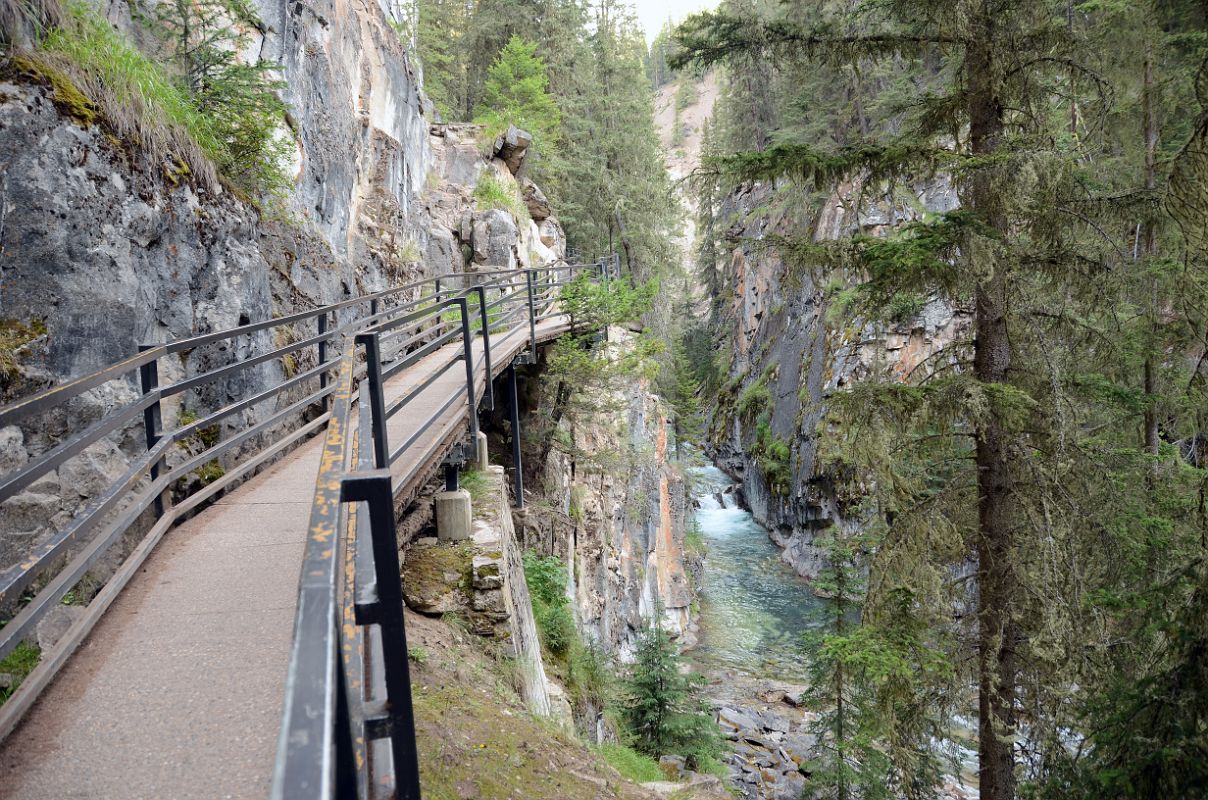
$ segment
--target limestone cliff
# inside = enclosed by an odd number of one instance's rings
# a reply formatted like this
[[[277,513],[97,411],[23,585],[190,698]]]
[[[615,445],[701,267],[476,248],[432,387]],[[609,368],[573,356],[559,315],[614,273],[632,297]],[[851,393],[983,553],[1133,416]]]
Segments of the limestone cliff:
[[[721,467],[742,483],[745,502],[784,552],[784,559],[806,577],[816,574],[822,557],[812,543],[817,530],[848,521],[831,488],[831,477],[816,464],[818,426],[833,392],[876,371],[904,381],[931,368],[928,358],[952,341],[970,323],[967,311],[924,299],[888,324],[836,317],[829,309],[829,287],[817,285],[809,273],[788,266],[763,240],[771,236],[812,234],[817,241],[834,239],[854,229],[876,234],[927,212],[947,211],[956,206],[955,192],[943,179],[911,186],[907,197],[874,204],[859,214],[852,209],[861,187],[847,183],[808,213],[766,184],[744,187],[729,195],[720,213],[733,247],[726,253],[725,284],[731,288],[720,313],[721,367],[726,380],[712,414],[709,448]]]
[[[692,636],[691,609],[694,597],[690,559],[684,551],[684,535],[689,509],[684,477],[672,455],[666,408],[644,379],[635,377],[612,389],[609,406],[618,409],[614,418],[597,418],[572,424],[564,418],[558,426],[563,445],[550,448],[539,468],[539,501],[519,514],[521,535],[526,547],[564,559],[568,569],[568,593],[573,600],[579,629],[589,638],[622,661],[629,660],[637,633],[662,609],[662,622],[676,637]],[[613,328],[608,335],[614,340],[628,334]]]

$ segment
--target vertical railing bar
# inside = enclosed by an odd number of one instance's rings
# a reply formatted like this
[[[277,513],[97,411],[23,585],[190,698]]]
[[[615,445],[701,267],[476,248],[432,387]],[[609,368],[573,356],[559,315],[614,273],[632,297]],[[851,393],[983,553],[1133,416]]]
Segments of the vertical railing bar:
[[[373,439],[376,467],[382,470],[389,467],[389,454],[384,397],[384,389],[380,356],[380,333],[375,332],[357,335],[356,342],[365,346],[366,352],[367,373],[373,426]]]
[[[158,398],[143,411],[145,440],[148,451],[152,450],[162,435],[162,422],[161,403]],[[157,391],[159,387],[158,358],[139,366],[141,388],[144,395]],[[167,490],[158,494],[154,502],[156,518],[162,518],[166,511],[164,499]],[[165,464],[165,460],[162,456],[150,465],[150,478],[153,483],[159,476]],[[160,345],[141,344],[138,352],[144,352]]]
[[[327,363],[328,351],[328,343],[325,338],[318,343],[318,364],[321,366]],[[318,335],[322,336],[328,332],[328,312],[324,311],[317,316],[318,326]],[[319,375],[320,389],[326,389],[328,382],[328,378],[327,373],[324,369]],[[330,409],[329,395],[324,395],[322,399],[322,410],[325,414]]]
[[[470,450],[473,459],[477,459],[478,434],[479,430],[478,425],[475,383],[475,374],[473,360],[473,340],[469,325],[468,304],[467,298],[463,296],[455,299],[462,316],[463,351],[466,367],[468,413],[471,437],[470,442]]]
[[[350,476],[342,482],[342,499],[346,502],[363,502],[367,504],[370,519],[375,577],[378,591],[379,619],[385,675],[391,746],[395,769],[395,784],[399,800],[420,800],[419,773],[406,636],[394,515],[393,495],[390,473],[384,469],[372,473]]]
[[[534,291],[534,277],[533,270],[527,270],[526,275],[528,299],[530,330],[530,347],[535,353],[536,343],[536,334],[535,330],[536,322],[536,317]]]
[[[491,352],[489,324],[489,313],[486,306],[485,289],[480,283],[476,288],[478,294],[484,346],[484,358],[486,373],[486,397],[488,410],[495,410],[495,400],[493,382],[492,357]]]

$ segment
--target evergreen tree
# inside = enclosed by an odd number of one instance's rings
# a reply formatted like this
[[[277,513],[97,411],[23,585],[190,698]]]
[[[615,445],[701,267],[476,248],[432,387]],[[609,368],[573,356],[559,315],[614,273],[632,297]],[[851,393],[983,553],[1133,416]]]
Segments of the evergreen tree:
[[[155,7],[157,30],[168,46],[170,55],[179,70],[181,83],[221,146],[219,169],[245,191],[280,190],[287,180],[281,164],[291,145],[287,138],[278,136],[286,107],[276,93],[284,84],[273,76],[277,66],[262,60],[250,65],[240,61],[240,53],[250,42],[250,32],[261,24],[248,0],[166,0]]]
[[[637,640],[633,662],[621,683],[622,712],[637,749],[656,758],[667,753],[687,756],[690,768],[696,768],[703,759],[717,755],[717,732],[714,722],[699,698],[703,677],[697,674],[684,672],[674,644],[658,620],[661,616],[661,608]]]
[[[490,68],[478,112],[478,121],[486,124],[488,128],[502,130],[511,123],[533,134],[538,147],[552,146],[557,138],[560,122],[560,112],[548,89],[549,82],[544,61],[536,55],[536,45],[513,35]]]
[[[443,119],[453,121],[467,118],[470,111],[463,40],[468,25],[470,5],[464,0],[416,0],[415,11],[417,22],[416,39],[420,61],[423,67],[424,89]]]
[[[839,180],[854,180],[863,196],[893,195],[893,183],[947,172],[957,180],[961,208],[903,226],[887,239],[860,234],[832,245],[817,245],[807,231],[780,244],[802,270],[843,271],[853,283],[841,312],[866,320],[887,318],[903,296],[936,296],[973,311],[972,335],[952,345],[924,381],[903,387],[887,374],[832,398],[824,450],[832,470],[854,469],[861,475],[887,528],[874,557],[864,625],[881,642],[910,631],[915,642],[949,649],[951,663],[975,665],[981,798],[1014,799],[1019,776],[1043,775],[1061,760],[1069,697],[1081,681],[1095,681],[1087,666],[1107,636],[1095,636],[1105,615],[1086,586],[1105,585],[1122,571],[1096,552],[1109,540],[1148,552],[1160,532],[1174,564],[1197,549],[1182,468],[1172,465],[1161,492],[1136,492],[1137,450],[1122,449],[1121,420],[1142,421],[1152,463],[1158,382],[1134,376],[1181,363],[1162,336],[1107,337],[1120,293],[1147,270],[1122,270],[1119,222],[1129,205],[1149,216],[1171,213],[1152,200],[1158,188],[1153,99],[1158,80],[1140,86],[1146,166],[1127,194],[1105,190],[1111,170],[1097,171],[1086,143],[1112,108],[1110,88],[1091,62],[1092,42],[1110,9],[1029,2],[793,3],[766,22],[726,10],[693,18],[678,31],[683,55],[672,63],[726,61],[732,77],[745,60],[773,54],[781,73],[847,70],[852,104],[832,104],[842,137],[788,122],[776,137],[742,134],[729,141],[761,149],[722,159],[719,166],[736,180],[797,179],[826,192]],[[935,777],[893,741],[925,742],[909,722],[933,682],[932,706],[941,705],[942,673],[922,668],[923,649],[895,648],[919,661],[922,684],[902,683],[894,694],[878,689],[882,733],[901,788]],[[1148,318],[1204,330],[1198,310],[1186,315],[1174,294],[1148,304]],[[1106,365],[1122,350],[1148,368],[1125,378]],[[1200,284],[1205,264],[1183,245],[1182,270]],[[1173,29],[1194,30],[1203,13],[1182,7]],[[1031,745],[1017,748],[1022,713]],[[1150,274],[1137,287],[1166,294]],[[808,114],[798,97],[782,113]],[[1182,593],[1177,609],[1193,602]]]

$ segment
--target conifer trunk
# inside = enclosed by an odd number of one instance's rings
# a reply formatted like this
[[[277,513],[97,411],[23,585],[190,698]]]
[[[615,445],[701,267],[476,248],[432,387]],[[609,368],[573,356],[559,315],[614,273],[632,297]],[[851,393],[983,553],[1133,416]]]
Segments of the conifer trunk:
[[[992,412],[978,425],[975,460],[978,473],[978,528],[976,538],[978,601],[979,740],[979,787],[981,800],[1013,800],[1015,792],[1013,737],[1015,729],[1016,630],[1012,612],[1015,589],[1011,560],[1012,542],[1011,516],[1012,490],[1008,458],[1008,434]],[[995,25],[991,5],[983,0],[974,9],[973,24],[966,51],[971,150],[975,156],[992,154],[998,148],[1004,123],[995,60]],[[994,264],[978,265],[988,277],[975,290],[975,377],[984,384],[1006,383],[1011,362],[1007,325],[1007,292],[1006,265],[990,251]],[[980,170],[970,180],[967,205],[1004,238],[1009,225],[998,199],[1003,189],[990,171]]]
[[[1144,169],[1144,184],[1147,192],[1152,193],[1156,187],[1156,161],[1157,127],[1153,99],[1153,61],[1152,46],[1147,41],[1145,49],[1142,96],[1143,137],[1145,150]],[[1156,456],[1159,450],[1158,410],[1152,403],[1156,390],[1154,357],[1151,348],[1144,361],[1144,388],[1148,402],[1144,415],[1144,448],[1149,454]],[[1139,248],[1143,262],[1156,252],[1156,233],[1153,219],[1147,215],[1141,224]],[[1156,326],[1156,289],[1152,294],[1149,307],[1151,333]]]

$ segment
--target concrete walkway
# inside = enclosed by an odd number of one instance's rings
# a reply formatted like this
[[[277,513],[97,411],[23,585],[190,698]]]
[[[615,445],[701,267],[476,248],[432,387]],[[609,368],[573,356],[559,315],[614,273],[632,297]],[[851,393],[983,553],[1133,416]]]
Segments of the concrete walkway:
[[[317,436],[168,534],[16,729],[0,747],[0,798],[72,800],[76,798],[127,800],[183,798],[263,798],[269,793],[293,631],[297,586],[322,440]],[[450,445],[464,437],[468,409],[464,400],[453,405],[400,459],[394,468],[396,492],[424,481]],[[465,386],[465,368],[458,363],[391,420],[388,437],[396,448],[437,408]],[[460,341],[431,355],[388,382],[387,398],[400,396],[461,351]],[[526,325],[492,340],[493,371],[497,374],[529,343]],[[566,319],[554,317],[538,326],[537,341],[547,341],[566,330]],[[487,377],[478,339],[475,363],[481,403]]]

